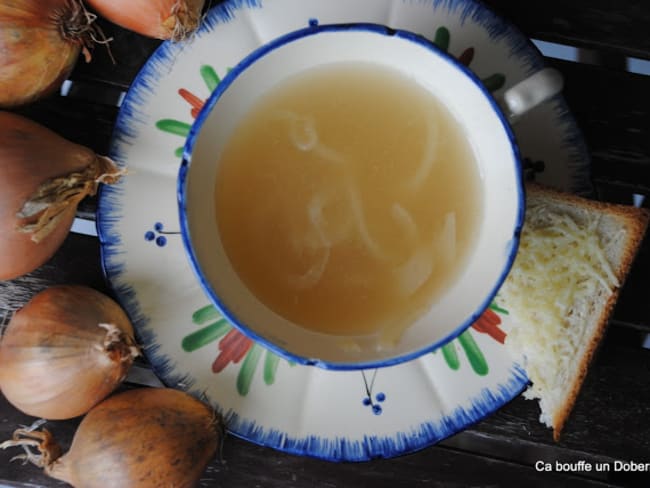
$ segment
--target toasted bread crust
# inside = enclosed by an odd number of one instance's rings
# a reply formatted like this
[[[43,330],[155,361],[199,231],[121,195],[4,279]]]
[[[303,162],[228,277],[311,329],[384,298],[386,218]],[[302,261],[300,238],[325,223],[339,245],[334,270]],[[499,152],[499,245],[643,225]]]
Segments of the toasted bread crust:
[[[526,184],[527,198],[539,198],[561,207],[585,210],[616,218],[623,228],[627,231],[619,263],[613,263],[614,272],[619,282],[619,287],[615,288],[601,307],[600,313],[579,364],[578,369],[568,390],[564,403],[560,409],[552,415],[553,436],[555,441],[559,440],[563,428],[575,403],[591,362],[603,336],[623,285],[642,242],[650,220],[650,211],[641,208],[592,200],[562,192],[533,183]]]
[[[567,394],[563,405],[555,414],[552,419],[553,433],[553,439],[558,442],[565,424],[575,404],[583,383],[587,375],[588,369],[604,334],[608,324],[609,319],[619,295],[619,289],[616,289],[610,296],[603,308],[586,349],[582,357],[575,376]]]

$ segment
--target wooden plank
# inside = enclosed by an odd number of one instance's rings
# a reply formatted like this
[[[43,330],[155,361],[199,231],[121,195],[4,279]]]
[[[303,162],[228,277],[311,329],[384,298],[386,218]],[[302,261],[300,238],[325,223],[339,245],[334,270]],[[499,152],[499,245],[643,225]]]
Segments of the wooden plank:
[[[28,275],[12,280],[0,281],[0,311],[13,311],[19,309],[36,293],[50,286],[57,284],[77,284],[89,286],[105,293],[109,294],[101,269],[99,243],[98,238],[71,233],[57,252],[47,263]]]
[[[223,486],[306,487],[328,487],[408,488],[422,486],[529,486],[533,487],[564,486],[612,486],[603,482],[593,481],[580,477],[537,472],[533,466],[523,466],[491,457],[477,456],[470,453],[440,446],[431,447],[414,454],[387,460],[377,460],[361,464],[344,463],[335,465],[322,461],[285,455],[259,446],[245,445],[242,441],[233,439],[226,446],[224,453],[226,462],[223,466],[213,465],[205,473]]]
[[[115,105],[102,104],[95,101],[73,96],[64,97],[57,94],[13,111],[43,125],[63,137],[71,141],[88,147],[101,154],[106,154],[109,149],[111,136],[118,109]]]
[[[115,25],[102,18],[98,18],[96,22],[110,41],[107,45],[95,45],[92,54],[92,59],[88,64],[80,57],[71,76],[71,80],[107,83],[120,90],[126,90],[142,66],[161,43],[161,41],[145,37]]]
[[[647,420],[650,415],[650,389],[643,385],[650,385],[650,350],[618,344],[607,337],[596,355],[573,410],[566,424],[559,443],[553,442],[550,430],[538,422],[539,409],[536,403],[519,397],[489,418],[469,429],[516,446],[529,440],[537,446],[536,456],[559,454],[565,458],[581,458],[596,461],[604,456],[613,459],[650,462],[650,424]]]
[[[484,0],[485,4],[520,28],[528,37],[564,44],[611,52],[629,56],[650,59],[650,36],[648,36],[648,25],[650,25],[650,3],[636,0],[574,0],[569,2],[562,0],[546,0],[542,2],[515,2],[508,0]]]
[[[513,2],[506,0],[485,0],[485,4],[496,12],[509,20],[530,37],[603,51],[606,57],[612,53],[650,59],[650,37],[647,33],[650,22],[650,3],[631,0],[613,2],[605,0],[592,1],[586,0],[567,2],[560,0],[548,0],[544,2]],[[106,47],[102,45],[95,46],[92,62],[86,63],[80,58],[71,78],[80,81],[105,82],[125,91],[141,67],[160,44],[159,40],[149,39],[114,25],[100,17],[97,22],[107,37],[114,40],[109,44],[115,64],[111,58]],[[210,4],[215,5],[222,2],[216,1]]]
[[[650,38],[647,34],[650,23],[650,4],[636,0],[623,0],[614,2],[606,0],[578,0],[570,2],[559,0],[547,0],[543,2],[514,2],[507,0],[484,0],[485,4],[500,15],[508,19],[530,37],[593,49],[613,52],[635,57],[650,58]],[[125,89],[144,61],[157,47],[161,41],[148,39],[115,26],[101,17],[97,22],[107,36],[116,39],[110,45],[117,64],[113,64],[104,46],[99,45],[95,48],[91,65],[80,61],[73,77],[109,81]],[[209,5],[215,5],[222,2],[216,1]]]
[[[331,487],[407,488],[451,483],[456,485],[461,478],[464,486],[476,485],[482,486],[518,483],[533,487],[562,486],[585,488],[616,486],[608,483],[580,476],[540,472],[534,468],[534,464],[524,465],[505,461],[495,456],[474,455],[459,449],[440,446],[435,446],[410,455],[387,460],[379,460],[363,463],[335,463],[292,455],[255,445],[228,435],[224,441],[223,462],[216,458],[205,471],[199,487],[227,486],[232,488],[262,486],[270,488]],[[11,449],[6,451],[0,451],[0,484],[5,480],[15,483],[30,483],[37,486],[61,486],[61,484],[48,478],[35,466],[8,462],[21,450]],[[15,428],[20,425],[30,425],[35,419],[18,412],[0,394],[0,440],[8,439]],[[47,426],[64,449],[68,450],[79,420],[49,422]]]
[[[650,110],[650,97],[647,92],[647,87],[650,82],[649,77],[583,64],[549,59],[549,63],[561,71],[565,79],[564,95],[570,108],[583,132],[588,147],[592,156],[592,170],[593,178],[600,181],[619,182],[629,184],[630,190],[650,195]]]

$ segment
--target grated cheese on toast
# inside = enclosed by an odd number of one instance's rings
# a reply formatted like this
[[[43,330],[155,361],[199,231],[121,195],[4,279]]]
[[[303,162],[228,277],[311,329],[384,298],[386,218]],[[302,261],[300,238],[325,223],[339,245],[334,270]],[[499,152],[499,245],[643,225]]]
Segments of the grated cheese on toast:
[[[506,341],[506,346],[516,355],[523,358],[523,365],[532,383],[524,397],[540,400],[540,421],[553,429],[557,438],[573,405],[595,347],[601,338],[604,326],[647,224],[647,212],[637,209],[635,220],[616,216],[616,206],[593,202],[534,186],[528,189],[526,216],[517,256],[510,273],[499,293],[515,324]],[[637,227],[632,226],[633,221],[641,222]],[[625,215],[635,213],[626,208]]]

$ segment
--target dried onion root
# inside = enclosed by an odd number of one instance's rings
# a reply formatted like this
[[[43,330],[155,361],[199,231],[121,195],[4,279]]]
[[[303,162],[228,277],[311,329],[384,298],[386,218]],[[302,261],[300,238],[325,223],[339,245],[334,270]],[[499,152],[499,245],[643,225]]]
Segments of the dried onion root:
[[[94,195],[100,183],[114,184],[122,173],[109,158],[102,156],[96,156],[86,167],[79,171],[72,172],[64,176],[48,179],[42,183],[23,205],[16,215],[20,222],[17,226],[17,231],[28,234],[31,240],[37,244],[43,241],[62,220],[67,209],[76,207],[81,200],[89,195]]]
[[[103,17],[120,26],[145,36],[164,40],[181,41],[191,36],[199,28],[202,17],[202,10],[204,6],[204,0],[87,0],[88,4]]]

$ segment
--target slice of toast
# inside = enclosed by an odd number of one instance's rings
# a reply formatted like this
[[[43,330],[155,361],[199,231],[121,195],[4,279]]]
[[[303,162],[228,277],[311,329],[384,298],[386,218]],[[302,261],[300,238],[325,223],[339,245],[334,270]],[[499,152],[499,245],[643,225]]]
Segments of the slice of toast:
[[[517,357],[521,357],[532,384],[523,396],[538,399],[541,411],[540,421],[552,428],[555,440],[559,439],[561,431],[574,404],[594,353],[602,337],[619,293],[646,231],[650,214],[646,209],[595,201],[556,191],[530,183],[526,189],[526,215],[518,254],[511,271],[499,293],[504,306],[509,309],[514,325],[506,340],[506,345]]]

